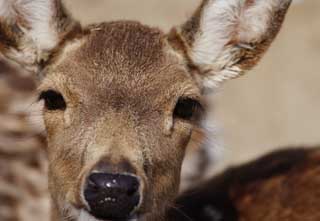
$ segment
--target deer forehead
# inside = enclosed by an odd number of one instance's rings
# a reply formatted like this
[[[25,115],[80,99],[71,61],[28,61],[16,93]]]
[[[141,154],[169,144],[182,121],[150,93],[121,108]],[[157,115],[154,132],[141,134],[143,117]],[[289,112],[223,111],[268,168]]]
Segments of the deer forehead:
[[[185,95],[191,95],[196,96],[200,94],[199,89],[194,80],[186,69],[182,59],[176,54],[173,51],[167,42],[165,36],[160,30],[141,25],[139,22],[117,22],[105,23],[88,27],[84,34],[79,38],[68,40],[65,44],[51,64],[48,69],[40,89],[44,90],[50,88],[58,90],[65,94],[77,97],[74,101],[79,100],[90,103],[103,101],[104,103],[121,102],[127,104],[134,103],[136,104],[139,99],[141,104],[146,105],[146,103],[158,105],[173,98]]]

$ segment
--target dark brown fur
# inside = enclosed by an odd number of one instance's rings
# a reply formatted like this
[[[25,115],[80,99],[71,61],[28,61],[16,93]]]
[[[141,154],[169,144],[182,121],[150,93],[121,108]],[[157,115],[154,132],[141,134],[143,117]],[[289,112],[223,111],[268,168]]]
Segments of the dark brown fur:
[[[169,216],[172,220],[217,221],[280,221],[284,220],[297,221],[305,220],[312,221],[316,221],[320,219],[319,201],[320,193],[318,186],[320,185],[320,152],[319,148],[306,149],[302,148],[292,148],[272,153],[254,161],[238,167],[231,168],[222,173],[201,186],[188,191],[178,198],[176,202],[177,210],[172,210]]]

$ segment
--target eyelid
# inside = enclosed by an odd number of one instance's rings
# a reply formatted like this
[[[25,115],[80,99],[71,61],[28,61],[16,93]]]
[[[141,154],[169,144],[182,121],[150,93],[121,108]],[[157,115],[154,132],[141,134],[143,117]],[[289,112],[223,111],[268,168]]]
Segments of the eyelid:
[[[202,96],[194,95],[188,96],[188,95],[186,96],[182,96],[179,98],[178,99],[176,102],[178,102],[179,99],[190,99],[195,101],[199,103],[202,111],[206,110],[208,105],[206,101]]]
[[[181,119],[187,120],[193,122],[197,122],[201,119],[205,112],[205,108],[206,107],[202,106],[201,102],[199,102],[199,99],[197,99],[190,97],[182,96],[184,97],[180,97],[177,101],[175,107],[173,111],[174,115]],[[175,114],[180,113],[175,111],[180,109],[175,109],[179,106],[177,105],[184,105],[186,101],[188,103],[193,102],[191,103],[192,107],[191,106],[192,110],[191,110],[193,113],[191,117],[192,118],[185,119],[185,118]]]
[[[48,88],[44,90],[38,90],[38,96],[37,100],[40,101],[44,98],[43,95],[48,92],[51,91],[55,92],[56,93],[61,94],[59,91],[51,88]]]

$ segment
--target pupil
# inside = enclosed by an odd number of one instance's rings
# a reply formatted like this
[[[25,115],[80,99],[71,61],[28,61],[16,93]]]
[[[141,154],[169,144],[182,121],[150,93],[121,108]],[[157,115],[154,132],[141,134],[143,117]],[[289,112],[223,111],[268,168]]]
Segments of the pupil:
[[[191,99],[186,98],[184,99],[180,99],[177,104],[174,113],[174,115],[183,119],[187,119],[187,120],[192,118],[194,114],[195,109],[197,105],[197,102]]]
[[[49,110],[62,110],[66,109],[66,104],[64,100],[64,99],[61,94],[52,90],[48,90],[50,91],[43,92],[40,96],[39,98],[40,100],[43,99],[45,103],[45,107]]]

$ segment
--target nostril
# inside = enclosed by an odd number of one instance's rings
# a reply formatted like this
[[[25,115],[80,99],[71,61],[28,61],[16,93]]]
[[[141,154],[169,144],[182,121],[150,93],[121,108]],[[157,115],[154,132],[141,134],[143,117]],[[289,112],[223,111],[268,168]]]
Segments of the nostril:
[[[127,191],[128,196],[131,196],[138,192],[139,188],[139,183],[137,182],[133,182],[132,185],[130,185]]]
[[[99,187],[92,177],[90,176],[88,179],[88,187],[94,189],[98,190],[99,188]]]

